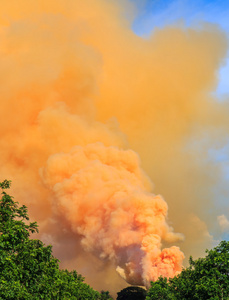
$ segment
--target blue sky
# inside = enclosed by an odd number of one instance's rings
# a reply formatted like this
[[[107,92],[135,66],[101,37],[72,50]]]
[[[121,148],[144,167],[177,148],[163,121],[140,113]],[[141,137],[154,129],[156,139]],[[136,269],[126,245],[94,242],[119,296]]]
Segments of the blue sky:
[[[197,26],[202,22],[209,22],[217,24],[229,37],[229,0],[212,0],[208,1],[204,0],[147,0],[144,1],[140,0],[130,0],[138,5],[139,13],[133,24],[133,31],[139,35],[147,37],[157,27],[162,28],[167,25],[181,23],[188,27],[189,26]],[[216,92],[219,98],[225,98],[226,95],[229,95],[229,50],[228,55],[224,65],[219,72],[219,84]]]

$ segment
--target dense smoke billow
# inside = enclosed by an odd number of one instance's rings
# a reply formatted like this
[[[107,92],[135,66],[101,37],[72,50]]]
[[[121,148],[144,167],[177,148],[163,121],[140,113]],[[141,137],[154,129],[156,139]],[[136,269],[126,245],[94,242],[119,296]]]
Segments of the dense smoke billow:
[[[1,98],[0,121],[0,176],[13,181],[14,196],[28,207],[33,220],[37,220],[40,226],[40,238],[54,246],[54,252],[61,261],[63,267],[78,269],[95,288],[122,289],[126,284],[121,277],[131,284],[145,285],[161,276],[173,276],[181,270],[184,256],[199,255],[213,242],[209,231],[213,223],[217,222],[217,212],[214,208],[215,194],[212,188],[223,181],[220,166],[212,163],[207,157],[207,149],[221,146],[227,141],[228,121],[228,108],[226,102],[219,103],[211,93],[217,85],[217,71],[223,62],[227,47],[225,35],[215,26],[203,23],[199,28],[168,27],[154,30],[149,38],[145,39],[134,34],[131,27],[134,10],[131,4],[125,1],[87,0],[47,1],[11,0],[1,4],[0,21],[0,60],[1,76],[0,92]]]

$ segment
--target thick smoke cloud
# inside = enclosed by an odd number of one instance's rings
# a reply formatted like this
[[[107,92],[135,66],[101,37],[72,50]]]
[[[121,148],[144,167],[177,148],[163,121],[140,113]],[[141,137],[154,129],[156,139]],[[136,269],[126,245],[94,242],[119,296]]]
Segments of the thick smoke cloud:
[[[0,22],[0,81],[1,106],[0,115],[0,178],[13,180],[14,194],[20,202],[28,205],[31,216],[40,223],[40,236],[45,242],[54,244],[54,252],[62,260],[62,266],[74,268],[87,277],[87,281],[97,288],[119,288],[125,285],[114,273],[114,269],[130,283],[145,284],[161,275],[172,276],[181,269],[183,255],[177,246],[181,247],[187,257],[191,254],[200,255],[212,242],[209,232],[213,223],[217,221],[213,211],[215,200],[212,188],[221,179],[221,169],[206,159],[208,147],[220,147],[227,141],[228,121],[228,104],[217,102],[211,94],[217,83],[217,71],[225,56],[227,44],[224,36],[214,25],[204,24],[199,28],[187,29],[180,27],[155,30],[149,39],[141,38],[132,33],[130,12],[134,11],[128,2],[121,5],[116,1],[91,0],[79,1],[17,1],[12,0],[1,3]],[[185,241],[181,242],[182,236],[172,231],[184,233]],[[161,198],[157,193],[161,193],[169,205]],[[166,216],[169,207],[169,222]],[[155,185],[153,190],[150,178]]]
[[[83,248],[91,252],[97,252],[101,258],[107,258],[116,262],[118,273],[131,284],[145,285],[149,287],[150,281],[157,279],[160,275],[172,277],[181,270],[183,255],[177,247],[161,250],[161,240],[173,243],[182,237],[174,233],[166,223],[167,209],[167,203],[159,196],[154,196],[148,192],[150,184],[139,167],[138,158],[135,153],[129,150],[123,151],[113,147],[106,147],[102,144],[89,144],[85,147],[77,146],[68,153],[54,154],[48,159],[46,167],[41,170],[41,177],[48,188],[54,192],[56,209],[64,214],[71,227],[72,231],[80,235]]]

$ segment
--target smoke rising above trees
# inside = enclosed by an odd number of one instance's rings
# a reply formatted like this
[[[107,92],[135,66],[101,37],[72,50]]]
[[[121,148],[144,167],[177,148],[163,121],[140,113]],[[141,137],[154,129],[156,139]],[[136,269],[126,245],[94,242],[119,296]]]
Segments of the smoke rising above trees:
[[[124,239],[123,228],[132,233],[133,248],[138,252],[142,246],[151,250],[151,244],[155,251],[154,255],[159,257],[162,249],[179,245],[187,257],[194,252],[196,256],[212,242],[209,228],[217,217],[213,213],[207,218],[215,200],[211,188],[222,180],[220,166],[213,165],[205,159],[208,148],[224,144],[228,137],[228,103],[218,103],[210,93],[217,83],[217,70],[222,63],[227,49],[226,37],[217,27],[207,24],[198,29],[175,27],[155,30],[149,39],[138,37],[131,31],[131,20],[124,19],[123,12],[130,7],[127,1],[124,6],[117,1],[71,1],[39,1],[33,2],[26,0],[12,1],[1,4],[0,23],[1,108],[0,113],[0,173],[3,178],[11,178],[15,183],[13,190],[20,203],[25,203],[30,209],[32,218],[39,221],[41,239],[54,244],[54,251],[65,267],[77,264],[96,288],[100,285],[99,273],[109,286],[111,280],[116,288],[121,289],[124,284],[114,272],[121,259],[120,273],[127,278],[128,273],[122,270],[135,268],[128,262],[136,256],[127,248],[122,260],[118,255],[117,245],[104,254],[103,244],[109,243],[104,236],[88,234],[89,225],[99,224],[101,210],[97,209],[99,203],[106,221],[104,231],[110,233],[106,226],[111,223],[120,229],[120,244]],[[142,232],[155,220],[159,220],[160,227],[154,226],[151,238],[146,237],[141,245]],[[76,188],[77,183],[83,203],[82,212],[83,222],[79,224],[74,208],[80,205]],[[139,211],[149,213],[150,222],[145,216],[146,223],[140,220],[137,225],[132,222]],[[172,228],[184,234],[186,240],[181,243]],[[78,151],[79,161],[73,161],[74,151]],[[181,262],[181,256],[173,255],[176,262]],[[94,256],[84,251],[95,250]],[[165,200],[152,194],[162,194]],[[111,262],[106,261],[104,256],[112,258]],[[93,188],[84,192],[83,187]],[[167,207],[169,207],[169,219],[167,219]],[[151,216],[159,211],[158,217]],[[168,252],[163,259],[170,257]],[[91,266],[86,269],[85,262]],[[166,271],[157,269],[156,273]],[[141,159],[143,168],[138,164]],[[150,209],[155,205],[157,209]]]

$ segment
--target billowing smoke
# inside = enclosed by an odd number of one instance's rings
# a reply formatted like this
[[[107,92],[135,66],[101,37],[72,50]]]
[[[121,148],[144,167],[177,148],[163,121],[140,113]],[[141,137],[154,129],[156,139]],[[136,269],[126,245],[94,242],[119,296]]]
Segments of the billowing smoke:
[[[142,172],[139,166],[138,158],[134,152],[129,150],[124,151],[113,147],[106,147],[102,144],[98,143],[84,146],[76,146],[68,153],[54,154],[48,159],[46,167],[41,171],[44,183],[53,191],[56,209],[64,214],[73,231],[81,236],[81,243],[86,250],[96,252],[102,258],[113,259],[117,265],[117,270],[130,284],[149,285],[150,281],[157,279],[160,275],[172,277],[180,271],[183,258],[183,254],[177,247],[161,250],[161,241],[174,242],[179,239],[179,235],[174,234],[172,230],[166,223],[167,209],[167,203],[159,196],[153,196],[149,191],[149,180]]]
[[[54,252],[60,258],[63,267],[75,268],[85,276],[90,284],[97,288],[112,289],[112,285],[118,289],[125,284],[113,274],[114,269],[131,284],[147,284],[161,275],[171,277],[181,270],[183,254],[176,245],[180,246],[187,256],[201,253],[212,242],[209,230],[215,220],[213,206],[214,194],[211,188],[221,179],[221,169],[206,159],[208,147],[220,147],[227,141],[228,123],[228,102],[217,102],[211,93],[217,83],[217,70],[222,63],[226,52],[226,41],[224,35],[214,25],[202,24],[199,28],[187,29],[180,27],[156,29],[148,40],[135,35],[131,29],[132,7],[127,1],[91,0],[45,1],[13,0],[1,2],[0,23],[0,92],[1,98],[0,121],[0,178],[13,180],[14,194],[18,200],[28,206],[30,214],[40,225],[40,238],[54,245]],[[154,181],[156,192],[164,196],[169,205],[169,220],[173,220],[173,225],[167,218],[168,206],[161,196],[153,195],[150,178]],[[181,243],[182,235],[173,232],[173,228],[185,235],[185,241]],[[140,165],[140,157],[144,169]]]

